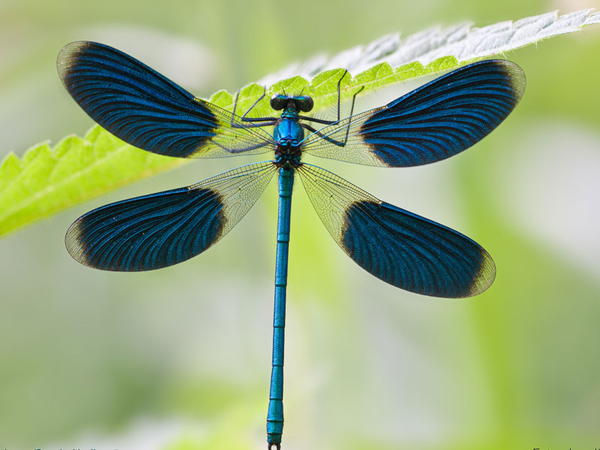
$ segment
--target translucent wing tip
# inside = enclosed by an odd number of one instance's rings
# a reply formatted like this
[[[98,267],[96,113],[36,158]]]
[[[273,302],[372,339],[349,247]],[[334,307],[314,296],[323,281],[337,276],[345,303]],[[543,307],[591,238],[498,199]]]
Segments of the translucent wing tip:
[[[491,256],[481,247],[481,258],[479,270],[474,275],[468,290],[465,294],[456,298],[463,298],[475,296],[480,294],[487,290],[494,282],[496,275],[496,269],[495,264]]]
[[[82,216],[69,227],[65,236],[65,245],[67,250],[71,257],[80,263],[89,267],[96,267],[89,262],[88,253],[86,250],[85,242],[83,239]]]
[[[520,101],[524,93],[526,85],[526,76],[524,70],[517,64],[508,60],[491,60],[491,62],[501,69],[508,80],[510,80],[511,86],[514,94],[515,106]]]
[[[74,64],[79,56],[85,49],[97,44],[87,41],[75,41],[64,46],[59,52],[57,58],[57,70],[60,78],[64,85],[68,87],[66,80],[71,68]]]

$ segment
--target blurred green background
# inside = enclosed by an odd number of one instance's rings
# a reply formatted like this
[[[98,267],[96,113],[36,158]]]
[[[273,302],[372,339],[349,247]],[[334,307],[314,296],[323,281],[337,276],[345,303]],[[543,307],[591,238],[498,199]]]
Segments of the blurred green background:
[[[431,299],[403,292],[368,275],[342,253],[321,224],[300,187],[294,199],[286,350],[285,449],[547,449],[600,447],[600,211],[600,119],[598,90],[600,26],[506,54],[524,68],[529,83],[522,103],[500,128],[476,147],[443,163],[412,169],[382,169],[318,162],[382,199],[462,231],[482,244],[495,259],[499,275],[490,291],[466,301]],[[13,234],[0,242],[0,447],[8,449],[264,449],[265,421],[270,369],[272,300],[275,244],[276,182],[229,236],[205,254],[180,265],[152,273],[120,274],[91,270],[71,260],[62,243],[67,226],[82,213],[111,201],[186,185],[250,161],[240,160],[198,161],[115,192]],[[480,26],[560,9],[563,13],[600,5],[590,0],[546,0],[486,2],[471,0],[275,1],[147,1],[0,0],[0,157],[12,149],[19,154],[36,142],[84,133],[93,124],[65,92],[55,71],[55,56],[65,43],[82,39],[102,41],[131,53],[203,98],[222,88],[232,91],[292,62],[325,50],[330,54],[399,30],[405,36],[432,26],[471,21]],[[414,85],[387,89],[359,99],[357,110],[383,104]]]

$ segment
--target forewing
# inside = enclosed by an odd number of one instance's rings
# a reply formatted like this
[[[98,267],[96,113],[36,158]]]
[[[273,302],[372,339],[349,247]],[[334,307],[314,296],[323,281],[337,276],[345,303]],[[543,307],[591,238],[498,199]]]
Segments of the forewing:
[[[81,263],[98,269],[114,271],[142,271],[158,269],[182,262],[206,250],[228,232],[249,210],[267,186],[277,169],[270,161],[241,167],[191,186],[126,200],[103,206],[82,216],[73,223],[66,234],[66,247],[72,257]]]
[[[250,154],[263,153],[273,148],[273,141],[270,135],[260,128],[246,128],[240,118],[208,102],[197,98],[165,77],[134,58],[109,46],[97,43],[81,41],[68,44],[59,52],[57,64],[59,75],[65,87],[74,99],[90,117],[104,128],[127,143],[145,150],[163,155],[185,158],[223,157],[243,153]]]
[[[500,124],[514,108],[522,96],[525,88],[525,74],[519,66],[509,61],[501,60],[487,60],[465,66],[432,81],[382,107],[361,113],[325,127],[309,136],[302,145],[306,153],[322,157],[367,165],[391,167],[405,167],[423,165],[446,159],[463,151],[482,139]]]
[[[492,284],[495,277],[495,265],[489,254],[473,240],[449,228],[379,200],[343,179],[329,172],[304,163],[298,170],[304,186],[316,211],[330,233],[344,251],[360,266],[378,278],[399,288],[424,295],[453,298],[474,296],[484,291]]]

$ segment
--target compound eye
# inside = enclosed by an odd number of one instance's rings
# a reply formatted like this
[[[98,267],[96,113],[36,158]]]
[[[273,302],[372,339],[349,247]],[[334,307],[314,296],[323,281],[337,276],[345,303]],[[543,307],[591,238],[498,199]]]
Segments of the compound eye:
[[[301,96],[296,99],[297,104],[300,111],[307,112],[311,111],[313,108],[314,104],[313,99],[309,96]]]
[[[271,99],[270,102],[271,108],[276,111],[284,109],[288,100],[288,98],[287,97],[280,94],[274,94]]]

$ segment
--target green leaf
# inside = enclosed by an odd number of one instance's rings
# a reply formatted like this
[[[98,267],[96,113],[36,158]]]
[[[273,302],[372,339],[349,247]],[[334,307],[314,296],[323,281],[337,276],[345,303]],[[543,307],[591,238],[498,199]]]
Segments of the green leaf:
[[[98,126],[94,126],[84,138],[69,136],[58,143],[52,150],[47,143],[40,144],[26,151],[21,161],[13,152],[7,156],[0,167],[0,236],[4,234],[70,206],[111,190],[117,187],[180,164],[182,160],[162,156],[143,151],[126,144]]]
[[[348,100],[362,87],[361,96],[387,85],[455,68],[473,61],[504,53],[558,35],[579,31],[585,26],[600,23],[600,13],[584,10],[560,16],[554,12],[510,22],[503,22],[477,29],[470,24],[461,24],[445,28],[434,28],[401,39],[399,34],[387,35],[367,45],[352,48],[330,57],[319,56],[300,64],[295,64],[240,89],[236,112],[245,112],[256,103],[249,116],[255,117],[272,115],[268,100],[272,94],[284,91],[290,93],[306,92],[314,97],[316,111],[326,108],[337,103],[337,84],[341,80],[341,100]],[[39,144],[26,151],[21,160],[11,152],[0,165],[0,236],[59,211],[131,182],[184,163],[186,160],[164,157],[137,149],[119,140],[98,126],[94,126],[83,139],[70,135],[51,148],[48,143]],[[231,111],[236,97],[223,90],[212,95],[210,102]],[[265,91],[266,96],[256,104]]]

